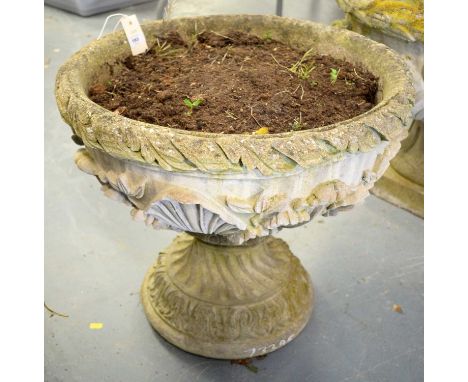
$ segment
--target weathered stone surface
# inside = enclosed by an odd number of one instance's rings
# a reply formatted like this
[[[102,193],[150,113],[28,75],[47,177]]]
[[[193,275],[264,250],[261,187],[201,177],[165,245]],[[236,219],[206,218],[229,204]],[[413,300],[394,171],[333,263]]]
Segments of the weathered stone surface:
[[[367,29],[374,29],[393,37],[411,42],[424,40],[424,0],[400,0],[396,1],[390,0],[336,0],[339,5],[347,15],[346,21],[344,23],[360,33],[367,35]]]
[[[130,120],[100,107],[87,97],[87,89],[92,82],[109,78],[109,64],[131,54],[122,31],[93,42],[74,55],[59,71],[56,84],[57,103],[64,120],[72,127],[76,140],[86,145],[76,153],[75,162],[80,169],[97,177],[106,195],[132,206],[131,217],[155,228],[189,232],[196,238],[183,234],[160,256],[156,265],[148,273],[142,288],[143,303],[150,323],[169,341],[190,352],[216,358],[244,358],[264,354],[283,346],[298,335],[309,318],[312,304],[312,290],[307,274],[283,241],[268,236],[284,227],[296,227],[319,215],[329,216],[348,209],[365,198],[376,180],[383,174],[406,134],[414,101],[414,92],[409,71],[403,60],[388,48],[354,33],[309,22],[271,16],[210,16],[151,22],[142,26],[150,46],[156,35],[175,28],[186,36],[207,28],[222,33],[237,29],[260,35],[268,32],[273,38],[307,50],[312,44],[318,52],[335,56],[363,66],[380,78],[378,104],[371,110],[350,120],[313,130],[266,135],[235,135],[189,132]]]
[[[133,217],[141,217],[141,221],[151,221],[154,228],[163,228],[197,233],[222,235],[227,242],[236,245],[253,238],[267,236],[282,228],[309,221],[320,212],[357,203],[368,194],[368,190],[387,167],[389,158],[399,149],[399,143],[382,142],[379,146],[367,152],[343,155],[340,161],[336,161],[314,168],[297,169],[284,176],[265,176],[257,173],[241,174],[208,175],[200,171],[186,172],[167,171],[157,167],[141,166],[137,161],[124,161],[110,156],[97,149],[79,149],[75,158],[78,167],[85,172],[96,176],[102,184],[106,195],[116,200],[124,200],[140,213],[132,212]]]
[[[91,43],[73,56],[59,71],[56,83],[56,97],[62,116],[87,147],[99,149],[115,157],[133,160],[171,171],[188,171],[195,170],[215,174],[246,172],[257,169],[265,175],[287,173],[299,166],[309,168],[339,159],[342,153],[367,151],[378,145],[381,141],[400,137],[407,128],[404,122],[408,117],[414,100],[409,71],[403,60],[387,48],[350,32],[308,22],[270,16],[211,16],[150,22],[142,26],[150,45],[162,31],[176,28],[183,34],[189,35],[204,29],[210,29],[221,33],[235,29],[242,29],[261,36],[267,29],[274,38],[289,44],[306,49],[313,45],[322,53],[330,54],[361,64],[380,78],[382,98],[376,108],[353,119],[319,129],[271,135],[229,135],[183,131],[132,120],[108,111],[90,100],[87,95],[89,84],[99,78],[104,79],[109,77],[109,64],[129,55],[130,51],[122,32],[112,34]],[[356,136],[364,137],[359,145],[350,144]],[[382,138],[374,132],[382,132]]]
[[[307,274],[297,258],[293,256],[285,241],[271,237],[261,240],[250,246],[230,247],[221,247],[209,244],[183,233],[164,251],[160,253],[157,263],[149,270],[142,286],[142,301],[147,317],[160,334],[172,343],[187,351],[208,357],[226,359],[239,359],[266,354],[285,345],[297,336],[309,319],[313,304],[313,291]]]
[[[409,135],[402,143],[400,151],[391,162],[390,167],[372,189],[373,194],[398,206],[408,210],[419,216],[424,217],[424,82],[423,78],[424,62],[424,48],[423,39],[424,29],[423,0],[403,0],[399,1],[377,0],[336,0],[346,14],[346,18],[336,24],[362,34],[386,45],[398,52],[407,63],[412,75],[416,93],[412,116],[414,120],[409,130]],[[385,131],[379,130],[384,135]]]

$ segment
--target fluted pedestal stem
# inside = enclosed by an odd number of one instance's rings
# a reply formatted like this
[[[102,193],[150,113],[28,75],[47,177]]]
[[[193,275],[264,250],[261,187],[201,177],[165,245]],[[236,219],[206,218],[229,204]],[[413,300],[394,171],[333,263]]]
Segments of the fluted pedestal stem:
[[[168,248],[160,254],[156,263],[148,272],[142,286],[142,299],[146,314],[153,327],[166,339],[178,347],[189,352],[213,358],[230,359],[246,358],[266,354],[287,344],[304,328],[310,316],[313,303],[313,291],[308,275],[296,257],[292,255],[287,244],[280,239],[269,237],[257,241],[250,245],[236,246],[213,245],[185,233],[178,236]]]

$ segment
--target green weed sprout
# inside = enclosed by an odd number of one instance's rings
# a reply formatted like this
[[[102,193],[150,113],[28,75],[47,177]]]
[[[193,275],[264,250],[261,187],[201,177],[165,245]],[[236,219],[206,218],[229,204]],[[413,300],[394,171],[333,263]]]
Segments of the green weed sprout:
[[[302,113],[300,112],[299,118],[294,118],[293,123],[290,124],[291,128],[293,131],[297,131],[302,130],[305,125],[305,124],[302,123]]]
[[[165,56],[171,53],[170,49],[171,47],[172,46],[165,41],[162,43],[160,42],[158,38],[156,38],[156,43],[153,47],[153,49],[156,54],[157,55],[161,56]]]
[[[183,101],[185,105],[189,108],[189,112],[188,110],[187,115],[191,115],[193,111],[193,109],[198,108],[204,101],[203,99],[199,98],[192,100],[189,98],[185,98]]]
[[[337,70],[333,68],[331,68],[330,74],[330,78],[331,84],[335,84],[335,83],[337,80],[340,70],[340,69]]]
[[[300,79],[306,80],[310,77],[310,73],[315,69],[315,65],[314,67],[313,64],[308,64],[304,63],[309,59],[312,54],[313,50],[313,47],[306,52],[304,54],[301,59],[292,65],[288,70],[293,73],[297,75]]]
[[[263,39],[267,41],[271,41],[272,39],[272,32],[270,31],[266,31],[263,36]]]
[[[296,74],[301,79],[305,80],[309,78],[310,77],[310,73],[315,69],[315,66],[311,65],[302,64],[299,68]]]

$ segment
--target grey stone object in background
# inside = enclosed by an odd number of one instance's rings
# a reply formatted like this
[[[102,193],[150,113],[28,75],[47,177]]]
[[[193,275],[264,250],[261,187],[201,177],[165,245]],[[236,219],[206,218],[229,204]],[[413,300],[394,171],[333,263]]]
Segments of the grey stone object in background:
[[[82,16],[88,16],[122,8],[151,1],[152,0],[45,0],[44,3],[51,6]]]

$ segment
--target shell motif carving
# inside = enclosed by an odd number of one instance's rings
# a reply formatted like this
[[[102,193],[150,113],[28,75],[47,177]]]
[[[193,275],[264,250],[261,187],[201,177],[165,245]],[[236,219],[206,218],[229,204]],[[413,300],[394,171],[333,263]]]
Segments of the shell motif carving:
[[[162,200],[153,204],[149,209],[145,211],[146,219],[154,219],[160,226],[165,225],[168,229],[214,235],[226,235],[238,232],[238,228],[232,224],[228,224],[217,215],[197,204],[183,204],[170,200]]]

